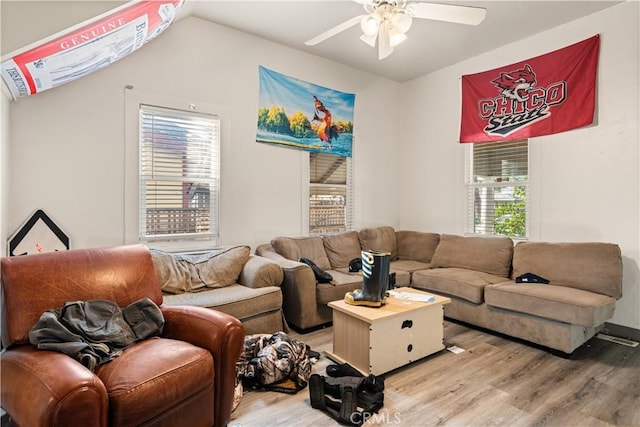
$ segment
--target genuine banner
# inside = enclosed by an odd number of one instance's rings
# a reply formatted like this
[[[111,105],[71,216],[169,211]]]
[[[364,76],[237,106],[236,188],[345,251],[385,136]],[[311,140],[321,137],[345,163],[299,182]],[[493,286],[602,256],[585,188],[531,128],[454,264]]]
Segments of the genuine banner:
[[[106,66],[128,55],[165,30],[174,20],[184,0],[151,0],[135,2],[102,18],[98,18],[76,30],[69,31],[49,42],[15,55],[7,60],[3,60],[1,68],[2,78],[14,98],[29,96],[74,80]]]
[[[460,134],[460,143],[507,141],[557,133],[593,124],[595,109],[596,80],[599,46],[599,34],[586,40],[535,58],[476,74],[462,76],[462,116]]]

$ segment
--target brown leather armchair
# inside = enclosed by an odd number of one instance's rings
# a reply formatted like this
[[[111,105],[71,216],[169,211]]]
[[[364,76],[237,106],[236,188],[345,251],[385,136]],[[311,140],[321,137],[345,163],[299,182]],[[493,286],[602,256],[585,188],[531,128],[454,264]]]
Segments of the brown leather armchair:
[[[1,260],[2,304],[2,343],[5,350],[0,359],[1,377],[0,404],[16,425],[27,426],[224,426],[230,421],[237,361],[244,344],[244,331],[241,323],[234,317],[209,309],[187,306],[163,307],[159,281],[149,251],[143,244],[109,248],[84,249],[7,258]],[[161,307],[165,322],[162,336],[140,341],[125,349],[121,355],[110,362],[100,365],[92,372],[73,358],[62,353],[39,350],[29,343],[28,332],[45,311],[63,306],[65,302],[98,299],[110,300],[123,307],[146,297]]]

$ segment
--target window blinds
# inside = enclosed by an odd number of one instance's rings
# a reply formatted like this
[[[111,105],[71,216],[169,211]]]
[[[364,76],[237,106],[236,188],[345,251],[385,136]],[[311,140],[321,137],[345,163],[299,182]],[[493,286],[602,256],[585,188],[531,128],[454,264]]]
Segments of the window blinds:
[[[351,163],[350,158],[319,153],[310,153],[309,221],[309,234],[324,234],[341,232],[352,229],[352,197],[351,184],[352,180],[351,173]]]
[[[470,144],[467,151],[466,172],[467,200],[467,232],[472,234],[495,235],[505,235],[513,237],[526,237],[526,219],[528,188],[528,140],[520,140],[508,142]]]
[[[217,117],[188,111],[168,109],[146,105],[140,105],[140,146],[139,159],[140,193],[139,226],[141,240],[161,240],[210,239],[217,238],[218,228],[217,211],[219,188],[219,171],[220,121]]]

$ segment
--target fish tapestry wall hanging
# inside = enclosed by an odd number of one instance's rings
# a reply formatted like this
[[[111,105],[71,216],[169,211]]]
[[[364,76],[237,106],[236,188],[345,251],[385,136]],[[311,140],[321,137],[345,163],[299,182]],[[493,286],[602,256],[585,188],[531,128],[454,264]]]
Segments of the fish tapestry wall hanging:
[[[596,35],[588,39],[549,53],[523,61],[481,73],[462,76],[462,116],[460,134],[460,143],[507,141],[558,133],[593,124],[596,102],[596,83],[600,37]]]
[[[353,129],[353,118],[355,95],[331,89],[286,76],[259,66],[260,89],[256,141],[262,143],[275,144],[293,148],[345,157],[350,157],[352,153]]]

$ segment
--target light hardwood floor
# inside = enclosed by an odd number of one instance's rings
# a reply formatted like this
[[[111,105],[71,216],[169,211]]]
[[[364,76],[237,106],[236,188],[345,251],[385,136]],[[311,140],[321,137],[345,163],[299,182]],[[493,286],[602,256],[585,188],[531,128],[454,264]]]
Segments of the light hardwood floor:
[[[577,350],[568,358],[521,341],[445,320],[444,333],[446,346],[455,345],[466,350],[458,355],[444,350],[414,363],[385,374],[385,404],[378,414],[368,420],[365,425],[408,426],[617,426],[640,427],[640,346],[634,348],[595,338]],[[335,426],[339,424],[323,412],[310,407],[308,387],[293,395],[276,392],[246,391],[238,407],[232,414],[230,427],[276,426]],[[332,363],[323,353],[332,347],[332,329],[329,327],[306,334],[289,333],[292,337],[302,341],[323,355],[313,368],[313,373],[326,375],[326,366]]]

